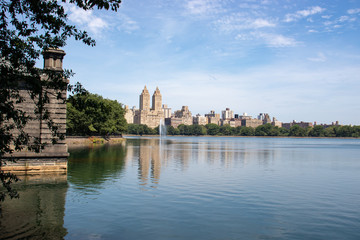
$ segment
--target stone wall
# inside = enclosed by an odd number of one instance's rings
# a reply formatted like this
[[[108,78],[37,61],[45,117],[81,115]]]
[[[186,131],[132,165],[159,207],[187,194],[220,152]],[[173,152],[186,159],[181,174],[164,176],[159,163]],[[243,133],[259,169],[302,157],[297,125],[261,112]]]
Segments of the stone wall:
[[[32,118],[26,125],[24,129],[26,133],[28,133],[32,142],[39,138],[41,144],[45,144],[45,147],[38,152],[30,151],[25,147],[20,151],[15,151],[10,155],[3,156],[8,159],[13,158],[16,162],[7,161],[7,165],[3,166],[1,169],[5,171],[23,172],[28,173],[30,172],[67,171],[67,163],[68,151],[65,139],[61,140],[57,137],[53,136],[52,131],[48,125],[48,121],[44,120],[41,120],[41,114],[45,114],[46,110],[35,115],[36,104],[37,98],[33,99],[31,96],[31,91],[26,83],[22,83],[19,92],[20,96],[25,100],[15,106],[19,109],[25,112],[28,116]],[[58,129],[58,133],[65,136],[66,132],[66,88],[60,92],[61,97],[58,96],[58,92],[53,89],[43,89],[43,93],[47,93],[49,100],[44,106],[53,122]],[[58,71],[62,69],[62,60],[65,53],[64,51],[56,49],[52,49],[44,53],[44,68],[50,70]],[[48,81],[47,75],[42,75],[42,81]],[[52,140],[56,140],[56,144],[53,144]],[[14,132],[15,136],[17,133],[15,130]]]

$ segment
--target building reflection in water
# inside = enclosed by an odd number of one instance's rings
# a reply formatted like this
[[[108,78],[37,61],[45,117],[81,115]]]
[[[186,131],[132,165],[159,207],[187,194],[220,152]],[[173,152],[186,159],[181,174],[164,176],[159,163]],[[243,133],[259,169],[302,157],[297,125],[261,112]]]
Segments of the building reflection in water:
[[[213,165],[217,165],[224,168],[240,167],[244,167],[249,164],[258,164],[264,167],[269,167],[269,165],[276,157],[277,149],[269,145],[259,145],[259,141],[249,141],[244,138],[238,141],[233,138],[175,138],[166,138],[161,141],[157,138],[131,138],[127,139],[126,144],[127,153],[126,158],[127,164],[130,162],[138,167],[138,178],[143,190],[147,189],[146,187],[156,188],[160,182],[161,171],[168,167],[172,167],[184,171],[188,169],[190,164],[199,163],[204,163],[209,166]]]
[[[62,239],[66,236],[67,231],[64,227],[64,221],[65,199],[68,187],[66,174],[53,174],[49,175],[41,174],[43,175],[25,176],[19,176],[21,180],[21,184],[16,184],[12,185],[19,191],[20,199],[13,199],[7,198],[2,204],[2,211],[0,217],[0,239]]]

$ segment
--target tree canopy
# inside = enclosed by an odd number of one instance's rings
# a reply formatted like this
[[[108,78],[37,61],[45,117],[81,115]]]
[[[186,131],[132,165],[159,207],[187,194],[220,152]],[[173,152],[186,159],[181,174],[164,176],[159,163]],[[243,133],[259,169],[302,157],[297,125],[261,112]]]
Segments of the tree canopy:
[[[65,46],[68,39],[73,38],[91,46],[95,46],[95,42],[85,31],[79,30],[76,26],[68,24],[68,19],[64,7],[65,3],[74,5],[84,10],[99,9],[116,11],[120,6],[121,0],[63,0],[59,1],[53,0],[0,0],[0,137],[0,168],[5,162],[3,156],[26,147],[31,151],[38,151],[43,147],[39,141],[31,141],[29,134],[24,130],[25,126],[30,120],[35,119],[46,121],[54,136],[60,137],[47,113],[42,111],[49,98],[48,93],[43,89],[50,89],[57,90],[58,97],[62,98],[60,92],[67,88],[63,78],[69,78],[73,73],[69,70],[60,71],[40,70],[34,66],[44,51],[52,48],[57,49]],[[34,116],[30,117],[27,113],[18,109],[16,105],[24,101],[18,91],[25,85],[36,105]],[[15,175],[0,171],[0,179],[6,190],[0,192],[0,200],[4,199],[6,193],[10,192],[10,197],[17,197],[16,193],[11,190],[10,183],[17,180]],[[48,76],[49,81],[41,81],[44,73]]]
[[[220,126],[216,124],[211,123],[204,126],[200,125],[187,125],[181,124],[177,127],[170,126],[166,126],[167,131],[167,135],[174,135],[197,136],[205,135],[216,136],[266,136],[270,137],[272,136],[305,137],[353,137],[357,138],[360,137],[360,126],[331,126],[325,127],[322,125],[317,125],[313,127],[303,128],[298,125],[294,125],[289,129],[268,124],[261,125],[255,128],[243,126],[233,127],[229,125]],[[129,124],[128,134],[143,135],[152,134],[150,135],[158,134],[157,129],[151,129],[145,125]]]
[[[82,92],[69,97],[67,103],[67,135],[102,135],[121,134],[127,130],[127,124],[124,117],[125,111],[120,103],[115,100],[104,99],[104,98],[96,94],[92,94],[88,92]]]

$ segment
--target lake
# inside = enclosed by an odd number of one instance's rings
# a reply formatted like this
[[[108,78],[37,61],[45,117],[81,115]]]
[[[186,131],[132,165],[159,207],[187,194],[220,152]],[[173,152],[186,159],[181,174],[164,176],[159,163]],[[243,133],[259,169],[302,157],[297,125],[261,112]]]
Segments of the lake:
[[[0,239],[34,238],[40,239],[220,239],[360,239],[360,139],[270,138],[248,137],[167,137],[162,139],[149,137],[128,137],[123,144],[88,148],[71,149],[67,175],[27,176],[17,187],[21,195],[20,199],[5,201],[0,219]]]

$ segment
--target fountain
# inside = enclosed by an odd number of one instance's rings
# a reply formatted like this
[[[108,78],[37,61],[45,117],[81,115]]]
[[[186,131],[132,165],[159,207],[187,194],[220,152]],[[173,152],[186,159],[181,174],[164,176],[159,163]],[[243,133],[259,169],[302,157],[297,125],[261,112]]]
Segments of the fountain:
[[[166,127],[164,122],[163,119],[160,119],[159,128],[159,133],[160,139],[164,137],[166,137]]]

